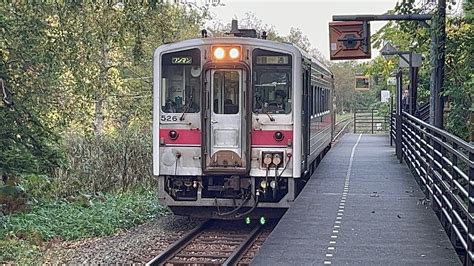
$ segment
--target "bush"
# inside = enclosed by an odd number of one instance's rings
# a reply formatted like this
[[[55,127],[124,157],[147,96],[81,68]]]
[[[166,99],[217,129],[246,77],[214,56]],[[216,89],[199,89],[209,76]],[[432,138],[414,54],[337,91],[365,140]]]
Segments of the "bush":
[[[0,238],[4,238],[8,236],[14,236],[23,239],[33,236],[38,237],[42,241],[46,241],[56,237],[66,240],[71,240],[86,237],[101,236],[113,234],[122,229],[128,228],[137,224],[142,223],[158,215],[166,212],[164,208],[160,206],[154,193],[142,190],[138,191],[106,196],[105,201],[93,200],[93,207],[84,207],[80,202],[72,203],[64,202],[40,204],[33,206],[30,212],[8,216],[0,217],[1,224],[0,229]]]
[[[147,129],[142,129],[130,128],[112,134],[87,136],[80,136],[73,134],[69,134],[65,137],[64,146],[67,165],[59,169],[53,175],[56,188],[54,189],[57,197],[65,197],[79,193],[77,192],[93,193],[97,192],[124,191],[137,185],[142,186],[155,185],[152,173],[152,143],[151,130]]]
[[[25,264],[32,264],[40,258],[41,254],[40,249],[36,246],[31,245],[27,242],[23,240],[15,239],[8,239],[4,240],[0,240],[0,264],[13,264],[13,262],[20,265]]]

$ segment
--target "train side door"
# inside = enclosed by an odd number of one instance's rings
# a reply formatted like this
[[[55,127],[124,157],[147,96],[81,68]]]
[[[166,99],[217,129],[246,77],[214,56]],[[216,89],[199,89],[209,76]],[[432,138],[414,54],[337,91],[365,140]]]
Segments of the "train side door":
[[[208,110],[207,129],[207,151],[205,157],[204,171],[210,173],[238,173],[246,170],[246,143],[245,139],[246,125],[244,121],[246,111],[244,101],[245,101],[244,90],[245,71],[240,69],[215,69],[210,71],[208,76],[210,81],[209,92],[207,96]]]
[[[307,170],[308,162],[307,160],[310,153],[309,147],[310,147],[310,124],[309,101],[309,89],[311,82],[311,66],[306,64],[303,68],[303,80],[302,93],[302,117],[301,121],[302,131],[302,169]]]

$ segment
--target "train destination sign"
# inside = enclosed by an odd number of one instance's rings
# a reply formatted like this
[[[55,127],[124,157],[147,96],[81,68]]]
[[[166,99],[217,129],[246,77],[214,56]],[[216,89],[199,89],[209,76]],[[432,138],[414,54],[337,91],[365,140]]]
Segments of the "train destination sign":
[[[171,59],[171,63],[174,64],[192,64],[192,57],[172,57]]]
[[[285,65],[289,63],[289,61],[288,56],[257,56],[257,64],[261,64],[280,65]]]

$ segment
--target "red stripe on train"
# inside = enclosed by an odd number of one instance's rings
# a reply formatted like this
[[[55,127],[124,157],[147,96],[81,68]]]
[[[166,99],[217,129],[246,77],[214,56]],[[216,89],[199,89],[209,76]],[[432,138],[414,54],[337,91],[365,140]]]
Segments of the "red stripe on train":
[[[291,142],[293,141],[293,131],[289,130],[253,130],[252,133],[251,141],[252,145],[276,146],[286,146]],[[283,139],[279,142],[275,137],[275,133],[280,131],[283,135]]]
[[[159,133],[160,139],[160,143],[166,145],[201,145],[201,131],[198,129],[160,129]],[[172,139],[170,135],[170,131],[174,131],[178,134],[177,135],[176,139]]]

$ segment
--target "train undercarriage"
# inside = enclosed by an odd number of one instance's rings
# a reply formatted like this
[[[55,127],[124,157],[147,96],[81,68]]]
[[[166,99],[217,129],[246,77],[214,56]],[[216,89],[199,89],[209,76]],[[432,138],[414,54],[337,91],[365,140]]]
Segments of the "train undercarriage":
[[[309,166],[308,171],[300,178],[282,178],[277,176],[255,177],[232,175],[190,176],[159,176],[159,188],[160,202],[169,207],[174,214],[179,215],[204,218],[225,219],[243,219],[248,217],[253,219],[263,217],[271,219],[281,217],[290,206],[313,173],[330,146],[327,146]]]
[[[159,176],[160,199],[162,203],[170,208],[173,213],[180,215],[208,218],[227,219],[242,219],[247,217],[256,218],[263,216],[270,218],[277,218],[281,216],[295,199],[300,189],[298,184],[302,179],[270,177],[253,177],[233,175],[219,176],[215,175],[211,176]]]

